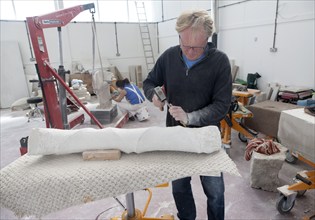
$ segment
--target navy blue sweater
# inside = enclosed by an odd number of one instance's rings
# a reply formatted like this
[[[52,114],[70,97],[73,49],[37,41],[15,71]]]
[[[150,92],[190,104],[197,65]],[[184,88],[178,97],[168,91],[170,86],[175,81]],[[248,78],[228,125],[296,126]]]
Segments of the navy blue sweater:
[[[220,122],[228,112],[231,101],[232,90],[231,69],[228,57],[222,52],[218,50],[214,47],[213,43],[209,42],[206,51],[205,57],[198,63],[188,69],[182,57],[182,53],[179,46],[175,46],[168,49],[159,57],[153,69],[143,83],[144,92],[147,99],[151,101],[154,93],[153,90],[156,86],[160,86],[164,85],[166,93],[167,101],[171,104],[177,106],[181,106],[188,115],[189,121],[188,127],[199,127],[211,125],[219,126]],[[167,112],[166,126],[175,126],[180,124]]]

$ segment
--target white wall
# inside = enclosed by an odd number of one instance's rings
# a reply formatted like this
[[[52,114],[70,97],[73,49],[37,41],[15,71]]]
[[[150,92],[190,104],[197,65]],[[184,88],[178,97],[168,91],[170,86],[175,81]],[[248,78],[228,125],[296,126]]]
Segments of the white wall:
[[[276,82],[282,85],[301,86],[315,88],[314,69],[314,25],[314,1],[306,1],[280,0],[277,32],[275,45],[278,50],[276,53],[271,53],[270,49],[273,45],[275,15],[276,9],[276,0],[272,1],[249,1],[245,2],[232,0],[234,1],[219,1],[219,27],[215,27],[219,31],[218,48],[226,53],[230,58],[235,60],[235,64],[241,66],[237,77],[246,80],[247,74],[257,72],[262,76],[258,81],[258,86],[261,90],[265,90],[269,82]],[[159,32],[159,37],[160,53],[171,46],[178,44],[178,38],[175,28],[175,19],[158,24]],[[181,10],[174,6],[168,9],[174,8],[173,19],[179,15]],[[171,16],[171,11],[165,14]],[[200,7],[204,9],[208,9],[208,7]]]
[[[164,21],[177,17],[182,11],[190,9],[195,9],[202,8],[206,10],[207,10],[211,9],[211,2],[210,0],[204,1],[206,0],[198,1],[199,0],[194,1],[190,1],[184,0],[180,1],[164,0],[163,3],[163,20],[161,21]]]
[[[239,4],[223,7],[224,1],[219,10],[219,48],[227,53],[231,59],[235,59],[235,63],[240,66],[240,71],[238,77],[246,80],[247,74],[257,72],[263,77],[258,80],[258,87],[263,90],[267,87],[267,84],[276,82],[282,85],[301,86],[315,88],[314,69],[314,1],[295,1],[289,0],[287,1],[279,0],[279,13],[275,45],[277,52],[270,52],[270,49],[273,45],[275,16],[276,8],[276,1],[250,1]]]
[[[179,40],[178,35],[175,29],[175,26],[176,20],[174,19],[171,20],[166,22],[159,23],[158,27],[159,33],[159,52],[160,54],[171,46],[179,44]]]
[[[28,91],[24,72],[22,64],[19,45],[16,41],[1,41],[1,63],[0,68],[1,66],[0,89],[0,97],[1,95],[0,104],[0,108],[9,108],[15,101],[28,95]]]

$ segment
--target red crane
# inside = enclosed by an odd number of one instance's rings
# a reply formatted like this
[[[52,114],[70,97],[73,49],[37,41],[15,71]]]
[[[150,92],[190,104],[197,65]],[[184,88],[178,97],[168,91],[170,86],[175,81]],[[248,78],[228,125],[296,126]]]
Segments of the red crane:
[[[75,6],[70,8],[64,9],[41,16],[27,17],[27,23],[29,30],[35,56],[37,65],[36,66],[43,95],[46,124],[46,128],[69,129],[84,121],[84,115],[82,114],[68,122],[66,107],[67,105],[66,90],[75,100],[85,111],[100,128],[104,128],[91,112],[87,109],[70,89],[65,82],[65,75],[66,71],[64,70],[62,54],[61,27],[66,25],[81,12],[89,9],[91,13],[94,13],[94,3],[89,4]],[[52,28],[56,26],[59,34],[60,64],[57,72],[50,64],[43,29],[48,28]],[[58,92],[56,89],[56,82],[59,86]]]

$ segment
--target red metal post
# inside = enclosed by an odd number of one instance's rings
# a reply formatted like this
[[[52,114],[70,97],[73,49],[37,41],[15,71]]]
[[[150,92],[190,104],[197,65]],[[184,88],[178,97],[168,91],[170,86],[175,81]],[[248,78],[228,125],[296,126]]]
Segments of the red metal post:
[[[61,10],[55,12],[40,16],[30,17],[27,18],[27,23],[29,30],[32,43],[40,77],[42,82],[42,88],[44,96],[45,105],[44,106],[45,109],[46,127],[56,128],[60,129],[64,129],[63,124],[60,106],[58,99],[55,83],[57,72],[49,66],[49,59],[48,52],[45,40],[43,29],[48,28],[65,26],[67,24],[76,16],[81,12],[88,9],[94,8],[94,3],[91,4],[81,5]],[[92,118],[100,128],[104,128],[103,127],[94,116]],[[83,107],[86,112],[91,114],[85,107]],[[71,95],[73,96],[73,92]]]

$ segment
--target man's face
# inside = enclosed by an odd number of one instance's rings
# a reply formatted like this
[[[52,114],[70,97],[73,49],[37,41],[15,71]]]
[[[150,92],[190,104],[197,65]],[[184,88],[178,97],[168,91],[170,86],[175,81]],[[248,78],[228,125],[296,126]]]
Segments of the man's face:
[[[182,51],[187,58],[187,59],[192,61],[198,59],[204,52],[208,39],[205,34],[204,31],[193,32],[191,28],[188,28],[183,31],[179,33],[179,38],[180,44]]]

